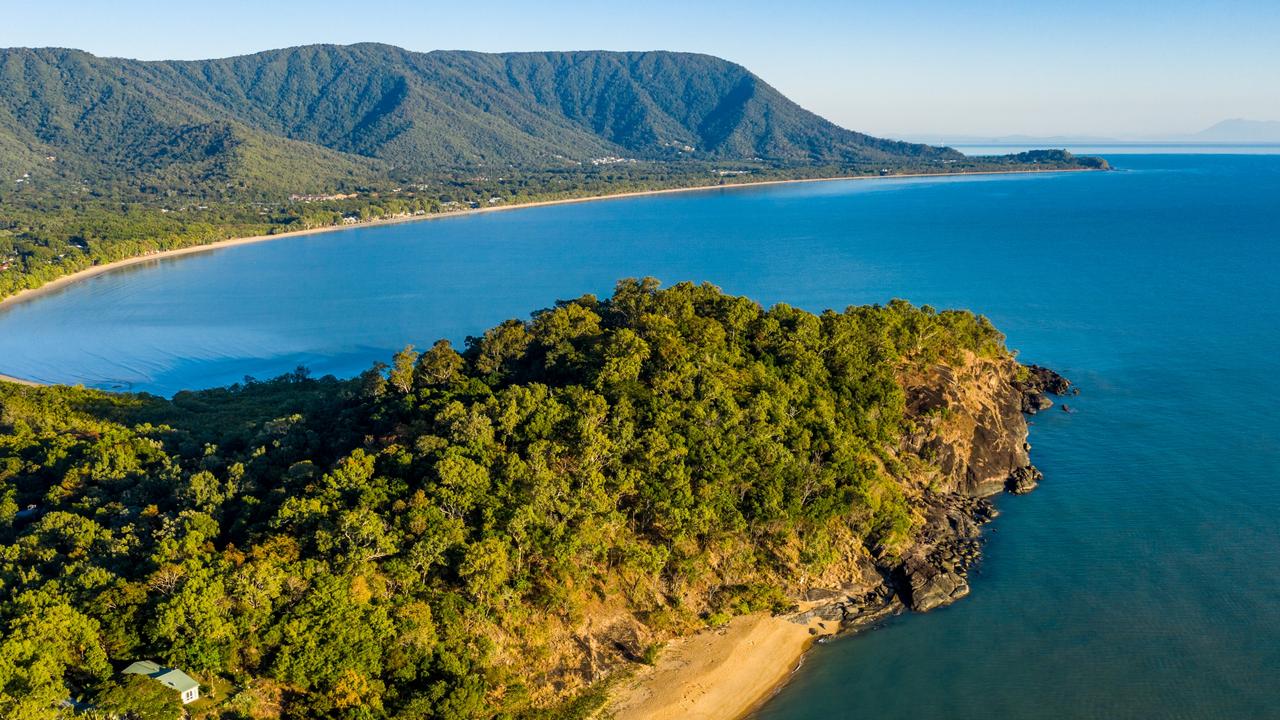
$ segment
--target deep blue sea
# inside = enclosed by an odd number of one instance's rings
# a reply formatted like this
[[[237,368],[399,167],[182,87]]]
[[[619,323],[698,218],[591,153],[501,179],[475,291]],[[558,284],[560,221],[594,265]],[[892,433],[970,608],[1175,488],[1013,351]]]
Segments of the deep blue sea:
[[[410,342],[422,347],[443,336],[458,341],[497,322],[584,292],[607,294],[618,277],[652,275],[666,282],[707,281],[770,304],[783,301],[811,310],[904,298],[938,307],[965,307],[988,315],[1026,359],[1059,369],[1082,387],[1074,415],[1054,411],[1035,417],[1031,440],[1046,481],[1030,496],[1004,499],[970,598],[933,614],[902,616],[881,629],[818,647],[792,682],[759,713],[760,720],[839,718],[1280,718],[1280,272],[1280,155],[1161,155],[1113,156],[1118,172],[972,178],[835,182],[702,192],[515,211],[294,238],[152,263],[92,279],[0,312],[0,372],[29,378],[168,393],[278,374],[305,363],[318,373],[352,375]]]

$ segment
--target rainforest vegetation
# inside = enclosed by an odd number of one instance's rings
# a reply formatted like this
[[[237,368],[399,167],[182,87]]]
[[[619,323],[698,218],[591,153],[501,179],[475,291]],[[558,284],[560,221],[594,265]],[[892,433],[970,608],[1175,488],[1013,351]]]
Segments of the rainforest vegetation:
[[[61,700],[145,718],[172,718],[174,703],[122,688],[121,666],[142,658],[181,668],[201,681],[204,697],[189,708],[198,718],[415,718],[572,717],[590,707],[599,681],[565,665],[562,641],[601,612],[626,613],[663,636],[683,634],[747,611],[787,609],[789,575],[822,570],[849,541],[888,557],[910,540],[916,524],[901,492],[895,448],[910,426],[898,373],[911,366],[1006,354],[1002,336],[982,317],[901,302],[813,314],[781,304],[769,309],[704,284],[662,288],[647,279],[621,281],[611,298],[581,297],[494,327],[456,348],[441,340],[420,353],[410,347],[355,379],[313,378],[303,368],[285,377],[164,398],[67,387],[0,386],[0,716],[14,720],[62,718]],[[636,650],[636,663],[653,658],[657,645]]]
[[[70,49],[0,48],[0,298],[103,262],[235,237],[531,201],[769,179],[1002,169],[1095,168],[1101,161],[1052,150],[1033,157],[969,158],[951,149],[877,138],[847,130],[805,110],[740,65],[705,55],[666,52],[416,53],[385,45],[298,47],[218,60],[155,62],[105,58]]]

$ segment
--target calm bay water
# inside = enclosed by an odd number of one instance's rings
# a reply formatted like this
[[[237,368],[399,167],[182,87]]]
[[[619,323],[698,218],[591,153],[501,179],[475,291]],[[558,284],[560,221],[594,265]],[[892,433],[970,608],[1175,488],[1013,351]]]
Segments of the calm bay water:
[[[107,274],[0,313],[0,372],[43,380],[166,392],[279,374],[303,362],[319,373],[352,375],[411,341],[423,347],[440,336],[459,341],[499,321],[583,292],[607,294],[619,276],[655,275],[665,282],[708,281],[769,304],[782,301],[813,310],[903,297],[937,307],[967,307],[990,316],[1025,358],[1060,369],[1084,388],[1074,415],[1053,411],[1035,418],[1032,454],[1047,478],[1032,496],[1005,499],[971,597],[941,612],[901,617],[883,629],[818,647],[792,682],[758,714],[761,720],[836,718],[1280,718],[1280,406],[1273,397],[1280,359],[1280,156],[1126,155],[1112,158],[1121,172],[984,178],[837,182],[639,198],[348,231],[217,251]]]

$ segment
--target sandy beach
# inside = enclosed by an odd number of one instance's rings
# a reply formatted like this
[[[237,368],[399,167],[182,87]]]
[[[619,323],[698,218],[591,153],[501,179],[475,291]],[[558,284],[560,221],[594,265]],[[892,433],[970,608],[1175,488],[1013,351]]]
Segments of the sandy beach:
[[[907,174],[880,176],[875,175],[736,182],[723,184],[610,194],[505,205],[364,222],[353,225],[337,225],[275,234],[236,238],[124,259],[86,269],[51,281],[37,288],[24,290],[0,300],[0,309],[28,301],[85,279],[125,267],[187,255],[214,251],[226,248],[281,239],[378,226],[467,216],[532,208],[669,194],[819,182],[939,177],[960,177],[986,175],[1030,174],[1091,171],[1086,168],[1059,170],[1024,170]]]
[[[799,665],[805,652],[819,635],[834,629],[829,622],[827,629],[795,623],[783,617],[756,614],[736,618],[724,627],[673,641],[662,651],[656,664],[639,672],[616,689],[606,711],[613,720],[734,720],[750,713],[784,684]]]
[[[10,383],[29,386],[39,386],[43,384],[32,381],[1,374],[0,375],[0,382]]]

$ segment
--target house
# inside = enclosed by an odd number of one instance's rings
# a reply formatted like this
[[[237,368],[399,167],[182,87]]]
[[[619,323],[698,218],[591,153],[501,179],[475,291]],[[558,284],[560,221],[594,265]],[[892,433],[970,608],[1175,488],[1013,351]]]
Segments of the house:
[[[182,704],[189,704],[199,698],[199,683],[181,670],[163,667],[152,661],[146,660],[135,662],[124,669],[123,673],[147,676],[179,693]]]

